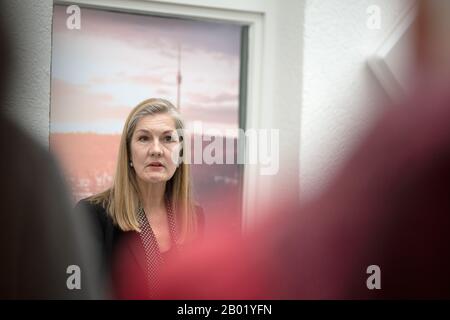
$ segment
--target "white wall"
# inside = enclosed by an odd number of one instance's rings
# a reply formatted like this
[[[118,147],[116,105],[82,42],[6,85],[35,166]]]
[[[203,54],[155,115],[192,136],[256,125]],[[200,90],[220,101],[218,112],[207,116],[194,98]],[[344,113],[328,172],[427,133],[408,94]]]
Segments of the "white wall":
[[[349,154],[359,137],[366,132],[370,125],[379,113],[387,96],[367,66],[366,61],[388,35],[392,28],[402,15],[413,3],[409,0],[307,0],[305,12],[303,78],[303,103],[301,117],[300,168],[300,186],[302,199],[308,199],[315,196],[326,184]],[[381,10],[381,27],[378,31],[369,29],[366,23],[369,16],[366,11],[370,5],[377,5]]]
[[[10,35],[14,46],[15,61],[14,72],[11,79],[10,89],[1,108],[4,113],[22,126],[38,141],[48,147],[49,127],[50,80],[51,48],[51,34],[52,0],[2,0],[0,14],[1,18],[9,28]]]

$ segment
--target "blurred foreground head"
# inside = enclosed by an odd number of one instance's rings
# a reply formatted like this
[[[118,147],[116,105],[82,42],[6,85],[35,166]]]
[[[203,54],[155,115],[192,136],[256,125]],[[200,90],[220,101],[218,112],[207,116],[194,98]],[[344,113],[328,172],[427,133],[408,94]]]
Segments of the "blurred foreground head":
[[[0,18],[0,67],[2,71],[0,75],[0,98],[3,98],[3,93],[5,89],[5,86],[9,78],[11,70],[12,61],[11,44],[10,39],[8,35],[6,27]],[[0,8],[1,10],[1,5]]]

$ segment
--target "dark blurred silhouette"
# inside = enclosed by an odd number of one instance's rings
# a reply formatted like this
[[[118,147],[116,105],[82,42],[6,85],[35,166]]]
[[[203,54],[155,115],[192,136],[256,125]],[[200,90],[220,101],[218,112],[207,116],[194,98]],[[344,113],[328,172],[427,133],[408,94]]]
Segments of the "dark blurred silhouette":
[[[0,163],[0,192],[1,196],[0,209],[2,229],[0,233],[0,299],[89,299],[102,297],[102,287],[95,274],[96,266],[96,257],[90,254],[90,246],[88,228],[80,219],[74,219],[71,213],[71,209],[65,186],[59,174],[55,161],[48,151],[38,144],[14,123],[0,115],[0,148],[2,152]],[[12,46],[4,26],[0,25],[0,96],[4,102],[4,93],[12,72],[14,72]],[[69,290],[66,283],[73,271],[67,272],[67,268],[72,265],[79,266],[81,271],[81,289]]]

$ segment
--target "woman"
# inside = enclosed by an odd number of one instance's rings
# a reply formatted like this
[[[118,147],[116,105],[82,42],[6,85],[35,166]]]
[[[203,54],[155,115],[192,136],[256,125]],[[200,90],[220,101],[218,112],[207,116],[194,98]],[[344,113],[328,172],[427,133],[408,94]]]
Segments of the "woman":
[[[80,201],[76,207],[92,216],[97,227],[95,234],[104,259],[104,270],[108,278],[113,270],[112,265],[116,258],[119,244],[123,243],[123,239],[128,239],[128,243],[138,243],[137,249],[130,245],[130,256],[120,254],[120,258],[128,261],[118,261],[119,265],[127,265],[126,273],[139,273],[146,276],[149,292],[157,290],[157,274],[169,255],[179,250],[180,246],[198,237],[203,231],[203,211],[199,206],[195,206],[192,198],[189,165],[182,161],[183,145],[183,123],[177,110],[169,101],[161,99],[149,99],[142,102],[132,110],[127,119],[123,131],[120,144],[116,171],[112,187],[101,193]],[[127,297],[134,296],[128,292]],[[134,260],[136,264],[130,267]]]

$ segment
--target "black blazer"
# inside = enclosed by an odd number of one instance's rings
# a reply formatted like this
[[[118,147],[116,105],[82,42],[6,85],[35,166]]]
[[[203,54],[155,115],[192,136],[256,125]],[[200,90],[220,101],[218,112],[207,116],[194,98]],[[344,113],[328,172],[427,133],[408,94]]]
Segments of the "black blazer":
[[[92,227],[92,233],[94,241],[95,250],[100,255],[101,265],[100,273],[104,275],[106,283],[110,285],[115,281],[113,273],[112,267],[117,257],[117,251],[125,249],[128,253],[124,255],[122,253],[119,258],[126,257],[128,265],[132,264],[132,269],[138,273],[144,275],[146,269],[143,245],[134,246],[130,243],[141,243],[137,240],[138,233],[133,231],[122,231],[118,226],[114,224],[112,219],[107,213],[106,209],[101,204],[94,204],[85,199],[81,199],[76,205],[75,210],[77,215],[88,215],[85,220],[89,221]],[[197,216],[198,226],[198,234],[199,238],[203,238],[205,218],[202,207],[196,205],[195,210]],[[136,294],[132,294],[135,298],[139,298]]]

